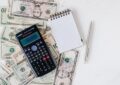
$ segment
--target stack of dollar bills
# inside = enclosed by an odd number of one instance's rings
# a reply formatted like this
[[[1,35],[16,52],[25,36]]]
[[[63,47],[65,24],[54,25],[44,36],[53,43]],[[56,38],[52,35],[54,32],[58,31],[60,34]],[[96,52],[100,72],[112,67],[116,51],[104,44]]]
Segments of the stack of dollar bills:
[[[0,40],[1,47],[0,48],[0,85],[71,85],[72,83],[72,79],[75,68],[76,62],[78,57],[80,53],[80,48],[76,49],[60,54],[59,53],[57,49],[57,46],[53,36],[52,37],[51,28],[46,25],[47,20],[50,16],[50,15],[55,13],[57,10],[57,1],[53,0],[8,0],[8,6],[6,7],[1,7],[0,10],[0,28],[3,29],[2,32]],[[25,56],[23,52],[21,50],[17,41],[15,37],[15,34],[27,27],[32,26],[30,25],[37,24],[38,27],[47,45],[56,61],[57,61],[58,65],[57,69],[49,73],[44,76],[36,78],[32,72],[24,56]]]

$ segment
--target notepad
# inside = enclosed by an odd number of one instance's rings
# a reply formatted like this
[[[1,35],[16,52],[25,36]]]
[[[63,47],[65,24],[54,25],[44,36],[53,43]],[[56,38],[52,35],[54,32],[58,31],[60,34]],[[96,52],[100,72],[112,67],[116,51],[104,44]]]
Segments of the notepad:
[[[52,14],[49,20],[48,19],[49,26],[50,26],[52,30],[52,34],[57,44],[58,49],[60,53],[62,53],[70,50],[73,49],[80,47],[82,44],[82,40],[79,33],[73,17],[71,10],[67,9],[67,10],[57,13],[53,15]]]

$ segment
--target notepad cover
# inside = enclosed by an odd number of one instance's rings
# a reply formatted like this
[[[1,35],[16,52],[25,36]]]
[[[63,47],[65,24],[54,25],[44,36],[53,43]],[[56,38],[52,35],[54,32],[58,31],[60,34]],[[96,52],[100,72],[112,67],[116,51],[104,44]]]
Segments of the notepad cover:
[[[77,26],[76,25],[73,17],[71,11],[67,12],[64,12],[60,14],[53,16],[51,20],[48,21],[49,24],[52,30],[52,33],[54,37],[58,47],[58,49],[60,53],[71,50],[72,49],[74,49],[81,46],[82,44],[81,38],[79,33],[77,29]]]

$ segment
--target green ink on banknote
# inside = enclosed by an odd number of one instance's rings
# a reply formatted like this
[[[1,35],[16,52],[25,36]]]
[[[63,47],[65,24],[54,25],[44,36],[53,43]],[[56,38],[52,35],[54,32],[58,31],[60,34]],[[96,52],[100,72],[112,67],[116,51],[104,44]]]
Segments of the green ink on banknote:
[[[23,11],[25,10],[25,6],[21,6],[20,8],[22,12]]]
[[[63,59],[68,63],[70,59],[68,58]]]
[[[12,53],[16,50],[14,48],[10,48],[10,52]]]

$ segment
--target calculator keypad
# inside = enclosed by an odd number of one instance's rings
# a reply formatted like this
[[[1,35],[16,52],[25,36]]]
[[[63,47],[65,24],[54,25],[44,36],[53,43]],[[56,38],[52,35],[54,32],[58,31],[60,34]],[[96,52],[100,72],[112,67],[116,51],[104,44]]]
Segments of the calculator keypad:
[[[25,49],[24,50],[29,60],[29,61],[31,64],[33,68],[37,75],[37,76],[41,76],[47,73],[56,68],[55,64],[48,51],[46,47],[45,48],[45,44],[41,41],[37,42],[35,44],[30,47],[23,48]]]

